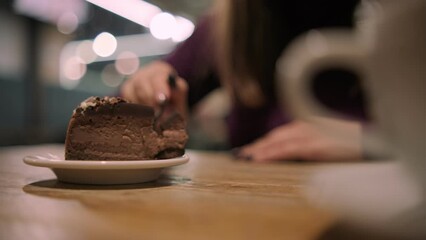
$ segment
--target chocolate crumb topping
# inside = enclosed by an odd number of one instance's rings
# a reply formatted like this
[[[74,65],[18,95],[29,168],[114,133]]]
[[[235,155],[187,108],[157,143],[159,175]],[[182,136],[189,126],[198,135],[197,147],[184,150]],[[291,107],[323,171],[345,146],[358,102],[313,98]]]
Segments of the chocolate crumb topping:
[[[96,96],[92,96],[80,103],[80,105],[74,110],[73,114],[79,113],[84,114],[84,112],[88,109],[92,108],[96,108],[100,106],[109,105],[114,105],[120,103],[128,103],[130,102],[120,97],[112,97],[106,96],[102,98]]]

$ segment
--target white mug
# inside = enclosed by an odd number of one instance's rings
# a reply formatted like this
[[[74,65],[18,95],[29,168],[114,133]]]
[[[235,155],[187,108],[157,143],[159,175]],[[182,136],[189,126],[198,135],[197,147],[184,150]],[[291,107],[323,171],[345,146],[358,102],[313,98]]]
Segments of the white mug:
[[[334,117],[338,115],[319,103],[310,91],[310,81],[319,71],[332,67],[339,67],[352,69],[360,73],[367,96],[369,110],[375,131],[390,152],[394,153],[394,160],[401,166],[401,170],[407,178],[400,181],[408,181],[417,192],[412,194],[409,204],[402,206],[395,204],[394,208],[396,212],[393,216],[409,211],[426,210],[424,195],[426,183],[425,179],[426,171],[426,16],[426,0],[384,0],[382,1],[370,1],[369,9],[362,9],[365,13],[355,31],[339,29],[324,29],[314,30],[296,39],[287,49],[277,63],[278,87],[285,97],[283,100],[296,116],[309,120],[315,119],[317,115]],[[426,229],[425,214],[415,213],[410,221],[415,222]],[[418,230],[420,235],[425,235],[425,230]],[[332,126],[322,126],[328,128],[332,132]]]

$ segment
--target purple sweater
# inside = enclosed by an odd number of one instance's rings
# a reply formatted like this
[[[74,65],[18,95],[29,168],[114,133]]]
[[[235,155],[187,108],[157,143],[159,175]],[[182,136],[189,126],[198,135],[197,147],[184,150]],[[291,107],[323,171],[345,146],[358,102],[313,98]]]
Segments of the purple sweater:
[[[168,56],[164,60],[173,66],[181,77],[188,81],[189,89],[188,103],[191,108],[195,104],[207,94],[220,86],[220,81],[218,77],[213,50],[214,48],[212,39],[210,35],[211,24],[207,17],[199,22],[192,36],[180,45]],[[233,101],[231,110],[226,120],[228,131],[229,142],[232,147],[237,147],[249,143],[263,135],[274,128],[290,121],[288,117],[284,115],[276,103],[271,104],[260,108],[249,108],[242,105],[235,101]]]
[[[217,65],[215,62],[214,43],[211,36],[212,18],[203,18],[199,22],[192,36],[182,43],[169,55],[164,60],[173,66],[181,77],[188,81],[189,89],[188,103],[190,108],[206,95],[213,90],[220,87],[220,81],[218,76]],[[226,120],[230,147],[238,147],[250,143],[276,127],[291,121],[290,115],[275,101],[271,101],[263,107],[257,108],[250,108],[245,106],[234,100],[229,115]],[[323,84],[314,84],[314,92],[318,92],[317,97],[330,105],[335,109],[348,112],[356,116],[364,116],[363,112],[362,103],[357,99],[355,105],[351,105],[354,101],[350,99],[350,106],[340,99],[346,96],[342,96],[342,92],[348,92],[352,86],[344,86],[344,90],[335,87],[336,83],[342,83],[341,78],[335,81],[327,79]],[[270,92],[270,96],[275,95],[275,92]]]

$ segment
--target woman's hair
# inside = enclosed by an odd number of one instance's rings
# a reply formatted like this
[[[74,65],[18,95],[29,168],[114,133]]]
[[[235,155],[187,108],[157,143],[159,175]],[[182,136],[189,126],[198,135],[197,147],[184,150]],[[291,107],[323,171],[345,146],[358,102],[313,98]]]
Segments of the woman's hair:
[[[218,64],[222,84],[230,90],[235,100],[249,107],[258,107],[268,102],[276,100],[275,90],[275,63],[289,42],[298,35],[314,28],[337,26],[351,26],[353,12],[359,0],[299,0],[295,1],[275,0],[218,0],[215,11],[217,44]]]
[[[217,21],[217,31],[219,42],[217,45],[218,49],[218,62],[222,83],[230,90],[232,95],[238,100],[246,105],[254,107],[261,105],[265,102],[264,94],[261,90],[260,82],[264,82],[264,68],[262,67],[265,53],[261,46],[264,46],[266,34],[264,25],[268,18],[263,10],[257,9],[262,6],[261,1],[231,0],[223,0],[219,2],[216,14]]]

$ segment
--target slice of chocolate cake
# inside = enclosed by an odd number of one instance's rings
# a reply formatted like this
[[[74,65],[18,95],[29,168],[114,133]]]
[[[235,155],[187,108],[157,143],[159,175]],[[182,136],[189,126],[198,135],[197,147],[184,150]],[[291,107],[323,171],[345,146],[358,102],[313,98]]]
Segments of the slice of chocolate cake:
[[[183,155],[185,145],[188,139],[183,118],[179,116],[175,116],[160,132],[153,129],[154,113],[153,108],[137,104],[130,103],[121,98],[115,97],[90,97],[81,103],[74,111],[68,126],[65,145],[65,160],[136,160],[170,158],[177,157]]]

